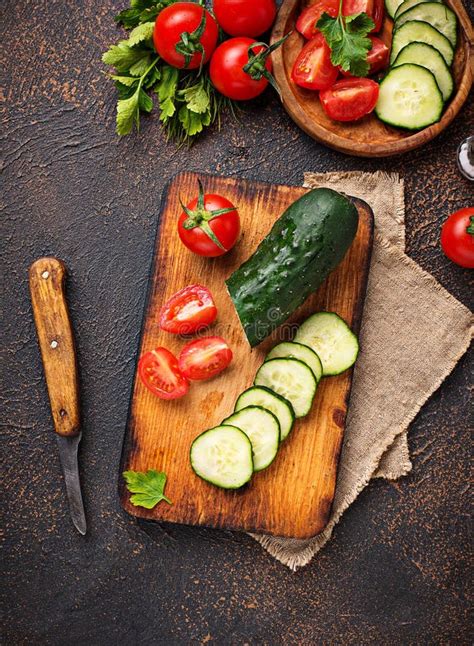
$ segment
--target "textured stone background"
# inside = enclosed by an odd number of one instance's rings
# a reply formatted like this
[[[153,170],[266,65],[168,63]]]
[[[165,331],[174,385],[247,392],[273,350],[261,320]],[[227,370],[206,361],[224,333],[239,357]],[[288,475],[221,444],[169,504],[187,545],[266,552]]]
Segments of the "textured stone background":
[[[155,118],[144,119],[141,135],[118,140],[114,134],[114,90],[104,78],[99,54],[118,34],[111,17],[124,3],[62,0],[8,0],[2,4],[5,116],[1,142],[4,153],[3,280],[3,434],[3,509],[6,538],[3,562],[4,644],[173,644],[213,642],[220,644],[402,644],[468,643],[469,520],[467,487],[470,437],[468,419],[469,357],[465,357],[420,413],[409,432],[415,467],[412,474],[398,483],[374,482],[344,517],[329,545],[309,567],[294,574],[272,559],[251,538],[234,533],[180,527],[140,526],[120,510],[117,495],[117,474],[160,195],[166,181],[177,171],[187,168],[276,182],[301,183],[304,170],[381,169],[401,172],[407,183],[407,252],[465,304],[472,306],[468,272],[452,265],[438,247],[439,225],[448,213],[472,201],[472,186],[457,173],[453,158],[459,140],[473,131],[474,102],[436,142],[401,158],[371,161],[347,157],[320,146],[300,132],[270,93],[246,109],[240,122],[225,121],[222,132],[210,132],[189,151],[164,142]],[[85,539],[73,530],[68,512],[29,302],[26,270],[33,260],[48,253],[62,257],[70,267],[69,300],[77,338],[81,370],[84,429],[81,457],[89,530]]]

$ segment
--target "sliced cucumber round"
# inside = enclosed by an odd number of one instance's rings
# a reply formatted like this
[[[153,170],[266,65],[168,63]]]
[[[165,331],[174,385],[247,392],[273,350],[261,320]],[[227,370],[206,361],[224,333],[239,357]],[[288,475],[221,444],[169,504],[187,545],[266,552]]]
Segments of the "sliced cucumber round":
[[[266,361],[275,358],[296,358],[305,363],[312,371],[318,382],[322,378],[322,365],[319,357],[312,349],[305,345],[295,342],[282,342],[273,348],[266,357]]]
[[[393,17],[395,21],[402,13],[404,13],[413,7],[419,4],[426,2],[428,0],[404,0],[399,5]],[[429,0],[431,1],[435,1],[442,4],[443,0]]]
[[[280,426],[277,417],[272,413],[264,408],[256,406],[250,406],[240,410],[224,420],[223,424],[227,424],[237,427],[245,433],[251,442],[253,454],[253,461],[254,471],[259,471],[264,469],[272,463],[278,451],[280,434]]]
[[[392,19],[395,15],[400,6],[403,2],[403,0],[385,0],[385,4],[387,11],[387,12]]]
[[[454,87],[453,77],[441,54],[433,47],[424,43],[418,43],[412,42],[401,50],[392,66],[397,67],[404,64],[414,64],[423,66],[431,72],[434,76],[441,92],[444,101],[446,102],[452,94]]]
[[[342,373],[353,365],[357,358],[359,350],[358,339],[343,319],[335,313],[329,312],[320,312],[309,317],[300,327],[296,335],[295,340],[312,348],[318,355],[322,363],[324,376],[335,375]]]
[[[425,2],[415,6],[401,14],[396,20],[394,26],[395,30],[399,29],[402,25],[410,21],[422,21],[427,23],[436,29],[448,39],[453,47],[456,47],[457,37],[457,18],[455,13],[445,5],[435,2]]]
[[[296,417],[303,417],[308,413],[311,407],[317,387],[317,381],[312,371],[306,364],[297,359],[279,358],[266,361],[259,369],[255,378],[255,385],[269,388],[286,399],[292,404]]]
[[[253,386],[240,395],[235,405],[235,412],[250,406],[256,406],[264,408],[274,414],[278,420],[280,427],[280,441],[283,441],[289,434],[293,426],[295,418],[295,414],[291,403],[286,399],[268,388],[260,386]]]
[[[221,425],[204,432],[195,439],[191,445],[190,456],[191,465],[195,473],[203,479],[221,488],[230,489],[236,489],[241,487],[251,479],[253,471],[252,445],[247,435],[239,428],[228,425]]]
[[[380,120],[390,125],[405,128],[411,130],[419,130],[439,121],[443,108],[443,98],[440,90],[432,73],[427,69],[418,65],[406,64],[392,68],[382,81],[379,88],[379,97],[375,108],[375,112]],[[324,360],[321,356],[322,363],[324,369]]]
[[[401,50],[407,45],[412,42],[422,42],[432,46],[439,51],[448,66],[451,66],[454,56],[454,50],[449,40],[442,34],[428,23],[420,21],[409,21],[404,24],[395,30],[393,36],[390,60],[390,65],[394,62]]]

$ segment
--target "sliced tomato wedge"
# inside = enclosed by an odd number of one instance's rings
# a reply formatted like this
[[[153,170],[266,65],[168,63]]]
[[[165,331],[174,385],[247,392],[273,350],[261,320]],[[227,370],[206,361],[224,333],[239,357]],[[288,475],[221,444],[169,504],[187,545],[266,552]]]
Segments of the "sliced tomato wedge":
[[[388,67],[390,50],[389,48],[381,39],[376,36],[370,35],[369,38],[372,42],[372,46],[367,55],[367,61],[369,64],[369,75],[373,74]],[[345,71],[340,68],[340,72],[346,77],[351,77],[352,75],[349,71]]]
[[[339,81],[333,85],[330,89],[320,92],[320,98],[323,109],[330,118],[336,121],[348,122],[357,120],[372,112],[377,102],[379,91],[379,86],[375,81],[364,78],[357,78],[353,77]]]
[[[309,40],[319,32],[316,25],[323,13],[327,13],[334,18],[338,15],[339,5],[339,0],[320,0],[303,10],[296,23],[296,30]]]
[[[292,79],[294,83],[303,88],[314,90],[325,90],[333,85],[338,75],[338,68],[333,65],[330,58],[331,51],[323,35],[320,33],[305,44],[294,64],[292,71]]]
[[[163,306],[160,311],[159,320],[160,328],[173,334],[180,334],[184,335],[194,333],[208,326],[214,322],[217,316],[217,310],[211,292],[205,287],[198,284],[194,284],[186,287],[174,294]]]
[[[384,0],[374,0],[374,10],[372,18],[374,20],[375,28],[371,31],[376,33],[380,32],[382,27],[384,17],[385,9],[385,5]]]
[[[154,350],[146,353],[139,359],[138,366],[138,372],[142,382],[153,394],[162,399],[169,400],[180,398],[188,392],[189,386],[188,379],[180,372],[177,358],[168,350],[162,347],[159,347]]]
[[[223,338],[215,336],[194,340],[187,344],[182,350],[179,357],[179,368],[182,374],[189,379],[194,380],[204,380],[215,376],[224,370],[230,363],[233,357],[233,353]]]
[[[384,0],[343,0],[342,13],[345,16],[361,13],[365,13],[374,21],[375,25],[371,32],[376,32],[380,31],[382,25],[384,13]]]

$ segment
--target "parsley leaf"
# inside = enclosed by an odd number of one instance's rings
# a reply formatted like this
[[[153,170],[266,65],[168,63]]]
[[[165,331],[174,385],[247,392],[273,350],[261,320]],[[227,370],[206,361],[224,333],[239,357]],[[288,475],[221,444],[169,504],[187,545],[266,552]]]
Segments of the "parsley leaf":
[[[126,482],[127,489],[133,494],[130,498],[130,502],[135,506],[140,506],[149,509],[154,508],[159,502],[163,500],[169,504],[173,503],[164,495],[164,491],[167,477],[165,473],[154,470],[149,470],[145,473],[143,472],[127,471],[123,472],[123,476]]]
[[[176,0],[163,0],[159,1],[155,0],[131,0],[131,5],[129,9],[126,9],[120,12],[114,19],[117,23],[122,24],[125,29],[132,29],[142,23],[154,20],[161,10]]]
[[[112,45],[102,56],[102,61],[106,64],[114,67],[121,74],[129,72],[133,67],[140,63],[143,65],[144,59],[149,62],[150,54],[150,50],[139,47],[135,48],[131,48],[126,41],[121,41],[116,45]]]
[[[197,83],[180,91],[180,95],[184,100],[188,109],[193,112],[200,114],[205,113],[209,110],[210,104],[210,96],[203,79],[201,78]]]
[[[317,23],[317,27],[324,35],[331,52],[331,60],[334,66],[340,66],[344,71],[348,71],[355,76],[367,76],[370,67],[367,61],[367,54],[373,44],[367,36],[374,27],[374,21],[365,13],[358,13],[345,17],[340,13],[335,19],[325,12]]]
[[[177,69],[167,65],[162,67],[161,72],[161,77],[154,89],[158,96],[159,104],[161,113],[160,116],[160,120],[165,122],[175,114],[176,110],[175,102],[177,89],[179,78],[179,73]]]
[[[150,40],[153,36],[154,26],[154,22],[146,22],[133,29],[127,42],[127,44],[131,47],[135,46],[143,41]]]

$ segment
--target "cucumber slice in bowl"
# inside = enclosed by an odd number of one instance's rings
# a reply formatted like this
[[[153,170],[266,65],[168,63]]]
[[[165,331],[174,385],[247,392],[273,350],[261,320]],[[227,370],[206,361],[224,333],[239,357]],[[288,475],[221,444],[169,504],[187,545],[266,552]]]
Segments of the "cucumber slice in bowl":
[[[445,5],[435,2],[425,2],[415,6],[401,14],[396,20],[394,27],[396,30],[409,21],[422,21],[427,23],[436,29],[448,39],[453,47],[456,47],[457,37],[457,18],[455,13]]]
[[[351,367],[356,361],[359,350],[358,339],[343,319],[333,312],[320,312],[309,317],[299,328],[295,340],[309,346],[318,354],[322,363],[324,376],[337,375]]]
[[[253,473],[252,445],[246,434],[238,428],[228,425],[221,425],[204,432],[195,439],[191,445],[190,456],[191,465],[195,473],[200,477],[210,483],[224,489],[237,489],[249,482]]]
[[[282,342],[276,346],[270,351],[265,360],[270,360],[276,358],[293,358],[298,359],[307,365],[312,371],[318,383],[322,376],[322,366],[319,356],[310,348],[300,343],[294,342]]]
[[[421,21],[408,21],[394,31],[390,59],[390,65],[394,62],[401,50],[407,45],[412,42],[423,42],[437,49],[443,57],[448,67],[452,64],[454,56],[454,50],[449,40],[442,34],[428,23]]]
[[[439,121],[443,110],[443,98],[440,90],[432,73],[427,68],[407,63],[397,67],[392,68],[382,81],[379,88],[379,97],[375,108],[375,112],[379,119],[387,124],[412,130],[419,130]]]
[[[404,13],[410,9],[415,6],[423,3],[428,0],[406,0],[401,2],[398,7],[393,17],[395,21],[403,13]],[[429,0],[431,1],[435,1],[443,5],[443,0]]]
[[[250,406],[240,410],[224,420],[223,424],[234,426],[244,432],[251,442],[253,454],[253,463],[254,471],[259,471],[264,469],[272,463],[278,451],[280,435],[280,426],[277,417],[272,413],[264,408],[256,406]]]
[[[275,415],[278,420],[280,427],[280,441],[286,439],[293,426],[295,418],[295,414],[291,403],[283,397],[265,387],[257,386],[253,386],[240,395],[235,405],[235,412],[247,407],[254,406],[262,407]]]
[[[385,4],[387,12],[391,18],[395,18],[394,17],[400,6],[403,2],[403,0],[385,0]]]
[[[292,404],[296,418],[305,416],[309,411],[311,407],[317,387],[317,381],[311,369],[304,363],[298,359],[280,358],[276,358],[264,362],[257,372],[254,382],[256,386],[264,386],[269,388],[289,401]]]
[[[392,67],[397,67],[404,64],[417,64],[429,70],[434,76],[445,102],[449,99],[452,94],[454,87],[453,77],[441,54],[433,47],[424,43],[413,42],[403,48],[398,55]]]

